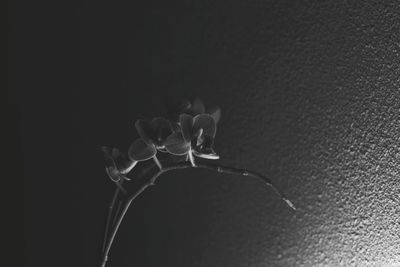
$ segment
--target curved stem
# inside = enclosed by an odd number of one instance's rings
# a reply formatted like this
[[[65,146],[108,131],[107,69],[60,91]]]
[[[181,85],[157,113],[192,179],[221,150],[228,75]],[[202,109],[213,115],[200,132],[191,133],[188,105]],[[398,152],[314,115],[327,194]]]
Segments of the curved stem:
[[[219,165],[209,164],[198,164],[194,167],[208,169],[216,171],[220,173],[232,174],[236,175],[247,176],[253,177],[259,179],[272,188],[277,195],[288,205],[291,209],[296,210],[296,208],[294,204],[288,199],[286,195],[282,192],[274,185],[270,179],[261,174],[260,173],[244,169],[240,169],[236,168],[223,166]]]
[[[189,162],[182,162],[176,163],[164,164],[162,169],[158,170],[158,172],[151,176],[135,193],[128,197],[128,199],[112,230],[110,238],[107,243],[106,249],[104,251],[101,264],[101,267],[105,267],[108,257],[109,252],[118,230],[129,207],[134,200],[150,186],[154,185],[158,177],[162,174],[169,171],[173,170],[189,168],[200,168],[212,170],[221,173],[232,174],[237,175],[248,176],[260,179],[267,185],[272,187],[275,193],[291,208],[295,210],[296,209],[292,202],[279,190],[274,186],[271,180],[257,172],[218,165],[211,164],[205,163],[198,163],[194,166]]]

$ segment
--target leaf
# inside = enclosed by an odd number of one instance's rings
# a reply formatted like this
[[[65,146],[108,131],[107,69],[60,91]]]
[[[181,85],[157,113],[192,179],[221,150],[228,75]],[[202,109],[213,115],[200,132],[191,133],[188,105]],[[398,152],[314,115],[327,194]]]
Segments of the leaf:
[[[154,145],[150,145],[145,142],[142,138],[138,138],[131,144],[128,151],[128,155],[131,160],[136,161],[144,161],[149,159],[156,155],[156,149]]]
[[[165,143],[165,147],[168,152],[174,155],[184,155],[188,153],[190,151],[191,143],[186,141],[183,137],[181,132],[175,132],[168,137]]]
[[[187,142],[191,142],[193,134],[192,127],[193,129],[193,118],[191,115],[185,114],[181,114],[180,117],[180,123],[182,135],[185,141]]]
[[[202,135],[211,137],[215,137],[216,131],[216,123],[212,116],[208,114],[201,114],[194,117],[193,130],[194,134],[195,133],[199,132],[200,129],[202,129]]]

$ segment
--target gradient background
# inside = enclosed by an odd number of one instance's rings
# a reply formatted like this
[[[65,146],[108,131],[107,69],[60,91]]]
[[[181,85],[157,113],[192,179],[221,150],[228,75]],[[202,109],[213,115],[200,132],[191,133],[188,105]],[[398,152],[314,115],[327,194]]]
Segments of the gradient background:
[[[104,173],[103,161],[97,145],[109,145],[125,149],[137,136],[133,124],[137,118],[164,115],[163,100],[165,96],[200,96],[206,103],[221,105],[223,114],[219,127],[215,147],[224,164],[252,169],[267,174],[299,208],[294,213],[259,181],[242,177],[216,174],[205,170],[186,170],[167,174],[160,179],[158,186],[149,190],[131,207],[111,251],[109,267],[142,266],[200,267],[329,266],[400,266],[400,144],[400,5],[398,1],[151,1],[19,1],[15,18],[18,47],[18,90],[16,94],[23,162],[25,209],[26,266],[97,266],[105,214],[113,191],[112,184]]]

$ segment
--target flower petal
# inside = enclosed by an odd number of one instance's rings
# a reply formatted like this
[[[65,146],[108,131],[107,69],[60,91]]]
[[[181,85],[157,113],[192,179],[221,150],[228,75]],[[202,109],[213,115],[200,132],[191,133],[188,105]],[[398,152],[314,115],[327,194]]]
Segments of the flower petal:
[[[187,142],[191,142],[193,134],[193,132],[192,130],[194,121],[192,116],[187,114],[181,114],[180,117],[180,123],[182,135],[185,141]]]
[[[135,127],[139,135],[144,141],[145,142],[150,145],[153,144],[153,140],[157,138],[156,134],[153,128],[151,123],[147,121],[143,120],[137,120],[135,123]]]
[[[114,169],[116,168],[109,167],[107,168],[106,166],[106,172],[109,178],[114,182],[119,182],[121,178],[120,178],[118,170]]]
[[[205,107],[203,102],[200,98],[196,97],[193,102],[191,108],[190,108],[192,112],[196,115],[205,113]]]
[[[126,174],[130,172],[136,165],[138,161],[134,160],[132,161],[128,159],[127,159],[119,165],[118,170],[119,170],[121,174]]]
[[[145,142],[142,138],[139,138],[134,141],[129,148],[128,153],[129,158],[133,161],[144,161],[149,159],[153,157],[156,153],[156,149],[154,145],[150,145]]]
[[[122,174],[126,174],[127,173],[136,165],[137,161],[133,161],[128,158],[126,154],[122,153],[121,151],[116,148],[113,148],[112,151],[112,156],[114,160],[116,169]]]
[[[102,146],[101,149],[102,152],[105,160],[106,162],[106,167],[108,168],[113,167],[111,168],[116,168],[116,165],[113,157],[112,156],[112,149],[110,147]]]
[[[185,98],[175,97],[167,97],[166,103],[165,101],[168,117],[174,122],[178,122],[179,120],[179,115],[190,109],[191,105],[191,104],[189,100]]]
[[[172,134],[173,130],[170,121],[165,118],[159,117],[155,118],[151,121],[152,128],[154,129],[154,130],[156,134],[155,139],[152,141],[158,146],[162,146],[164,141],[165,141],[170,134]]]
[[[118,150],[120,149],[114,148],[112,148],[112,150],[111,154],[114,159],[118,158],[121,154],[122,153]]]
[[[212,116],[215,121],[215,122],[217,125],[220,120],[221,116],[221,109],[217,106],[213,106],[209,108],[208,108],[206,112]]]
[[[175,163],[188,161],[188,159],[189,155],[187,154],[181,155],[177,155],[171,154],[170,157],[172,161],[173,162]]]
[[[201,114],[194,117],[193,130],[194,133],[198,133],[201,128],[202,130],[202,135],[214,138],[216,133],[216,123],[212,116],[208,114]]]
[[[168,137],[165,143],[165,147],[168,152],[174,155],[182,155],[187,154],[190,150],[191,143],[186,141],[183,137],[181,132],[175,132]]]
[[[210,159],[214,160],[219,159],[219,154],[218,156],[212,148],[206,148],[202,147],[201,149],[197,149],[197,148],[192,150],[194,156],[206,159]]]

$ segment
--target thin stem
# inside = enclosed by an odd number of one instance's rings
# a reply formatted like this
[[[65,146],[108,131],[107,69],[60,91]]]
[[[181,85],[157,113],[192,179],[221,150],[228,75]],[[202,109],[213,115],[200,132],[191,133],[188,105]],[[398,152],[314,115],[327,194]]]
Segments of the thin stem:
[[[190,149],[188,154],[190,162],[192,167],[196,167],[196,164],[193,156],[192,149]]]
[[[148,187],[154,184],[154,183],[158,176],[162,174],[164,170],[160,170],[153,176],[144,184],[131,196],[129,197],[124,206],[122,211],[117,220],[112,230],[111,235],[103,255],[101,263],[101,267],[105,267],[108,259],[108,255],[112,244],[115,238],[117,232],[126,214],[129,207],[133,201],[135,199]]]
[[[112,224],[114,226],[116,222],[118,216],[116,215],[118,215],[122,205],[122,201],[120,200],[118,203],[117,209],[116,209],[114,218]]]
[[[270,179],[257,172],[218,165],[203,163],[197,164],[194,166],[190,163],[186,162],[177,163],[165,164],[163,168],[149,178],[135,193],[130,196],[127,201],[112,230],[110,238],[107,243],[107,245],[102,258],[101,267],[105,267],[110,249],[115,238],[117,232],[126,213],[134,199],[144,192],[149,186],[154,185],[158,177],[162,174],[169,171],[173,170],[189,168],[200,168],[212,170],[221,173],[248,176],[260,179],[267,185],[272,187],[275,193],[277,193],[284,202],[291,208],[295,210],[296,209],[292,202],[280,191],[274,186]]]
[[[288,199],[286,195],[279,190],[272,182],[270,179],[261,174],[260,173],[244,169],[241,169],[223,166],[211,164],[198,164],[194,167],[213,170],[221,173],[232,174],[237,175],[248,176],[260,179],[262,181],[267,185],[271,187],[274,191],[288,206],[294,210],[296,210],[296,208],[294,204]]]
[[[163,172],[164,172],[176,169],[191,168],[189,167],[196,168],[200,168],[212,170],[221,173],[239,175],[244,176],[248,176],[260,179],[262,181],[267,185],[271,187],[274,191],[288,206],[294,210],[296,210],[295,206],[286,196],[286,195],[279,190],[277,188],[270,179],[261,174],[260,173],[244,169],[241,169],[230,167],[225,166],[206,163],[198,163],[194,166],[185,162],[181,163],[177,163],[164,166]]]
[[[154,161],[160,170],[162,170],[162,165],[160,161],[158,159],[156,155],[154,155],[153,158]]]
[[[125,189],[123,188],[122,183],[123,179],[121,179],[121,182],[115,182],[115,183],[119,190],[120,191],[124,194],[127,195],[127,193]]]
[[[106,245],[108,234],[110,223],[114,207],[117,197],[122,186],[116,186],[108,211],[105,228],[104,233],[103,243],[102,248],[103,253]],[[121,184],[123,181],[122,179]],[[117,181],[116,184],[118,183]]]

